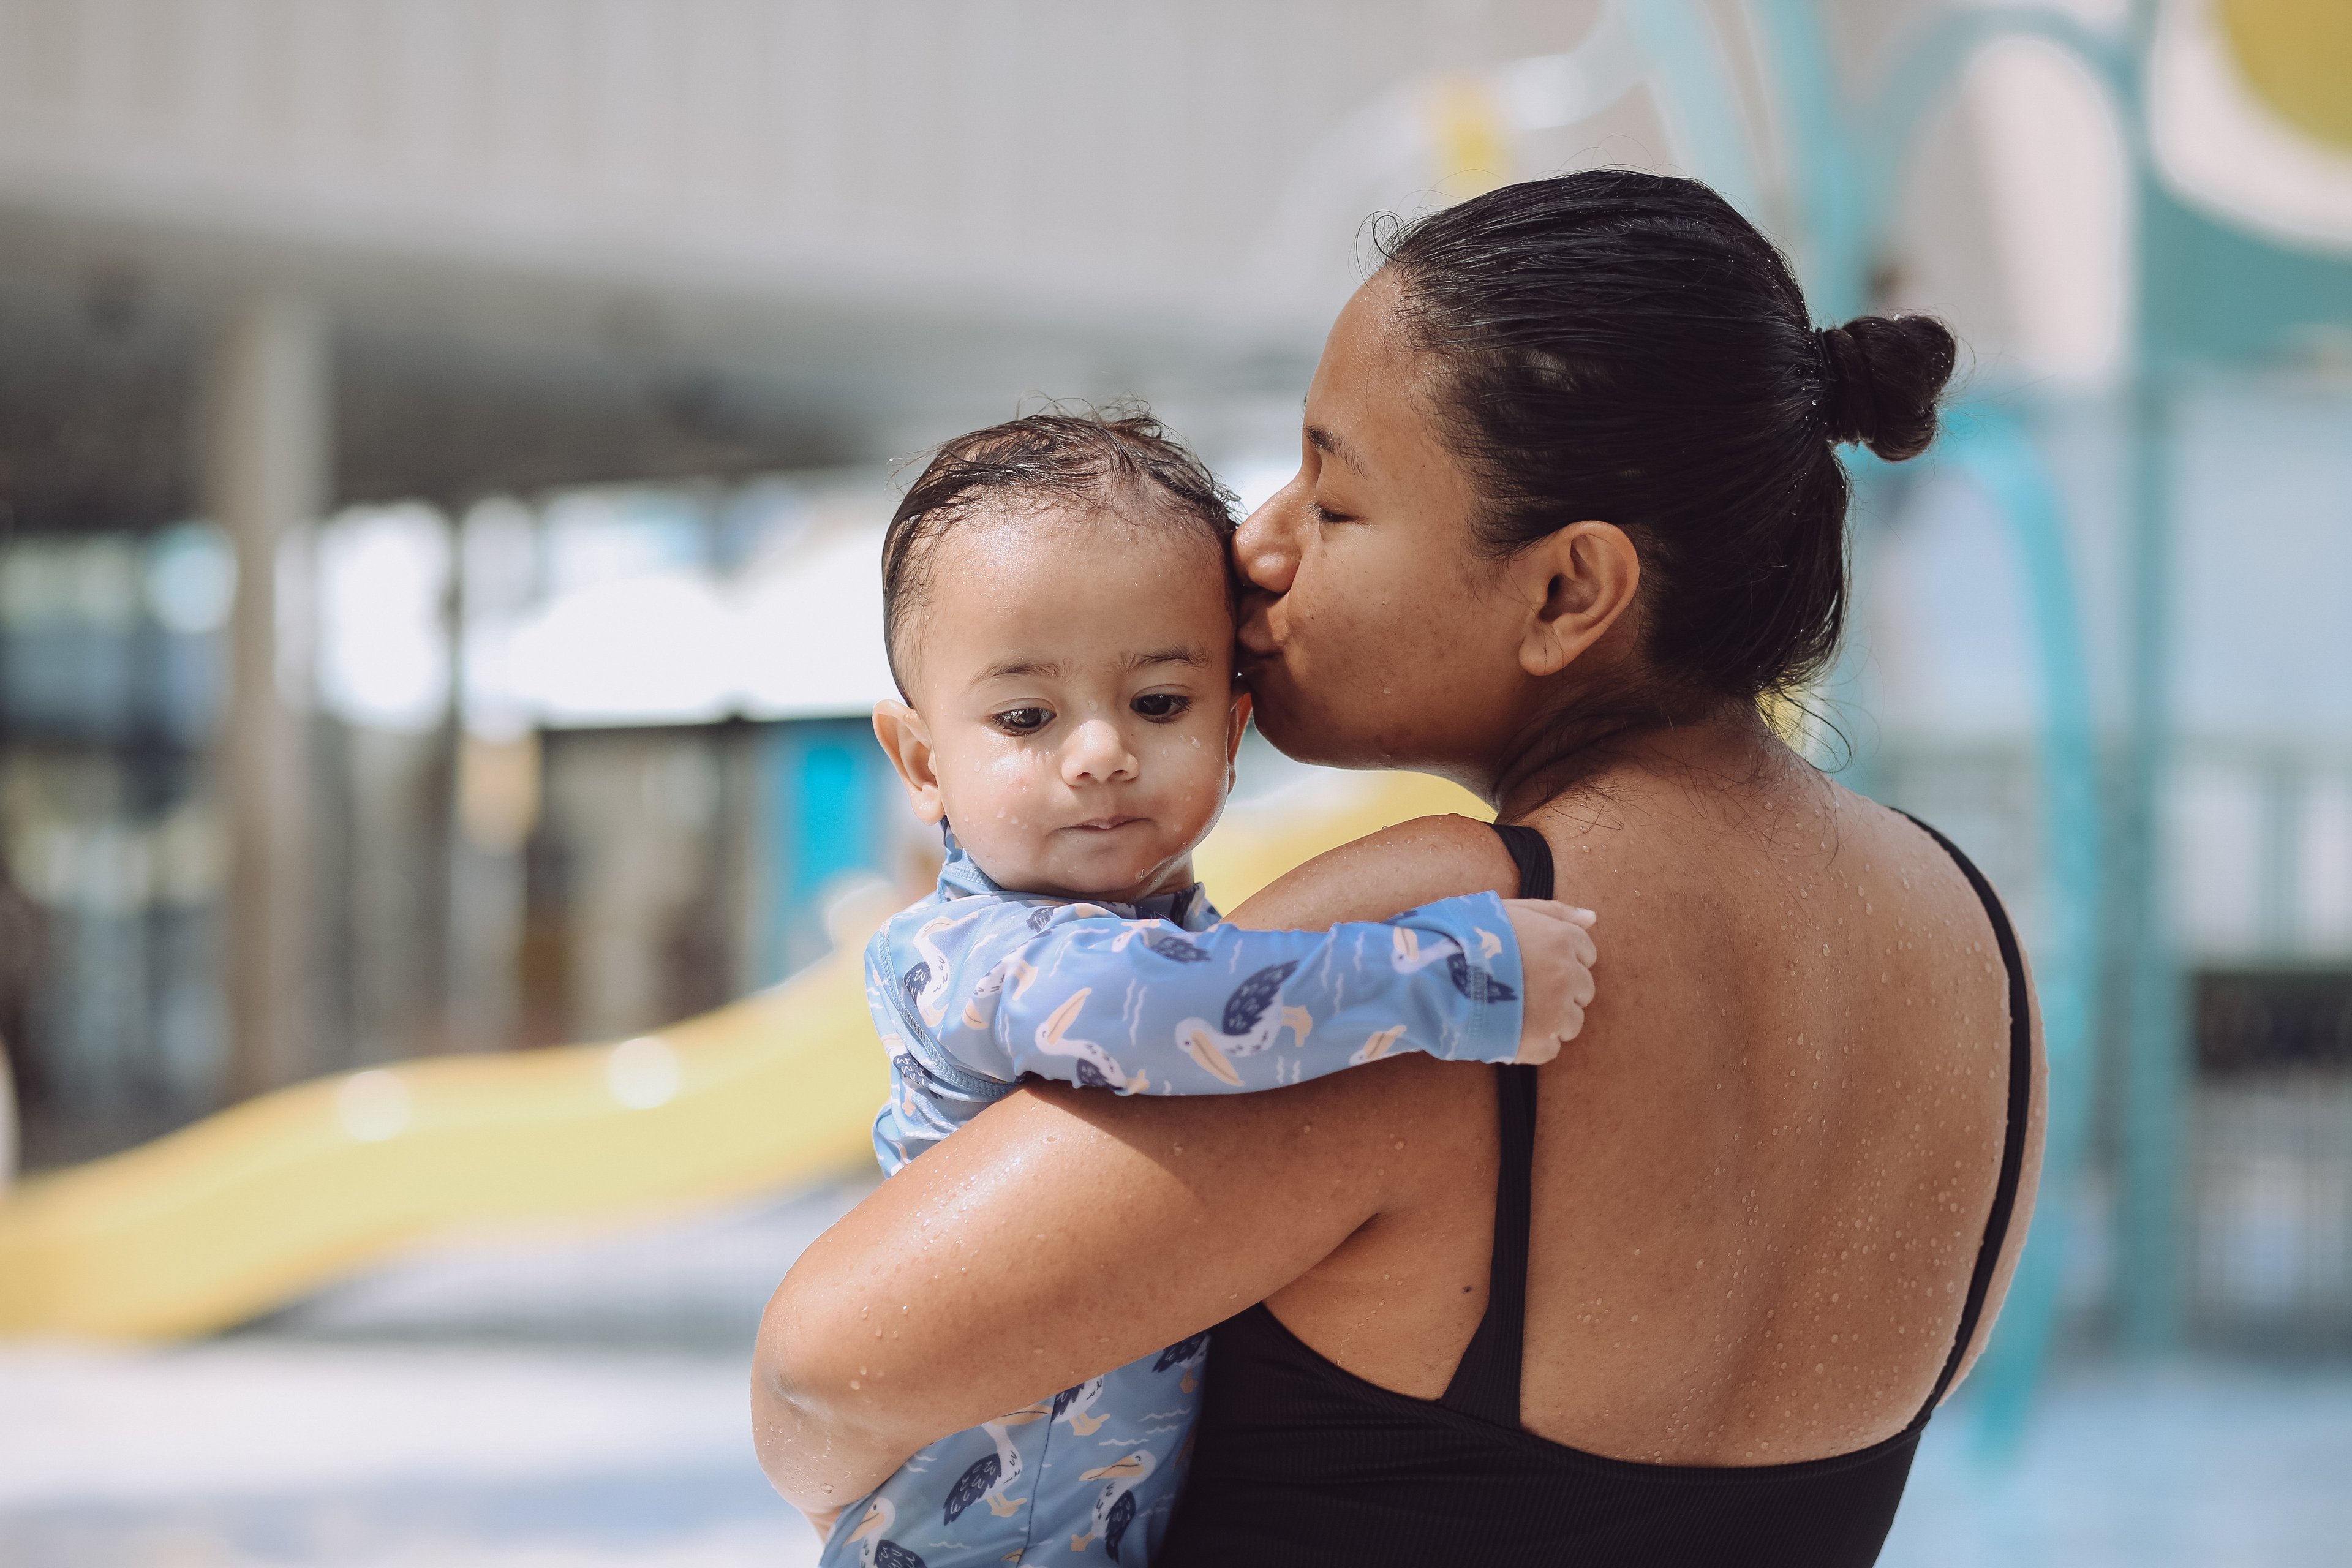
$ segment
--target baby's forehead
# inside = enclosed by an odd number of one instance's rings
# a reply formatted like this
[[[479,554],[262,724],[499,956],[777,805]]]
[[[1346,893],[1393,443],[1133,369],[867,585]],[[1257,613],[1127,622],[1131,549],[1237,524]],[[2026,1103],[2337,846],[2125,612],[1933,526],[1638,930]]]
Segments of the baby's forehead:
[[[1190,520],[1124,515],[1058,505],[1019,512],[966,517],[935,542],[923,604],[908,624],[911,662],[959,687],[997,674],[1060,675],[1128,671],[1179,655],[1205,668],[1230,668],[1234,625],[1229,575],[1222,542]]]
[[[1045,591],[1070,592],[1143,559],[1171,585],[1202,585],[1226,594],[1232,582],[1225,543],[1198,521],[1170,507],[1129,499],[1121,504],[1056,496],[1031,501],[992,499],[959,518],[932,541],[925,573],[930,599],[936,604],[976,578],[1002,583],[1027,579]]]

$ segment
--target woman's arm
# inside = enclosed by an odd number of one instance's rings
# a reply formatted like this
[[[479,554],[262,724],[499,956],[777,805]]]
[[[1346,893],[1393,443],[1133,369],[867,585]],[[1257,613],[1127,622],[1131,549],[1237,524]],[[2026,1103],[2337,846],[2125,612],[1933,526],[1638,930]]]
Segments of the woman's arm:
[[[1377,921],[1445,898],[1489,889],[1507,899],[1520,897],[1517,868],[1491,826],[1449,814],[1414,819],[1339,847],[1297,867],[1244,902],[1227,917],[1237,925],[1264,929],[1319,929],[1339,921]]]
[[[1227,1100],[1130,1099],[1040,1086],[1009,1097],[885,1184],[803,1256],[768,1305],[755,1357],[754,1431],[762,1466],[785,1499],[815,1514],[868,1492],[924,1443],[1004,1414],[1203,1330],[1299,1277],[1381,1210],[1387,1197],[1389,1151],[1412,1131],[1411,1096],[1382,1092],[1398,1070],[1433,1070],[1411,1058],[1280,1090]]]
[[[1428,1061],[1409,1057],[1289,1089],[1232,1100],[1127,1099],[1039,1086],[1012,1095],[894,1177],[805,1253],[769,1303],[756,1352],[752,1397],[756,1442],[764,1469],[786,1499],[818,1517],[865,1495],[919,1447],[1198,1332],[1297,1279],[1382,1209],[1389,1161],[1414,1119],[1392,1079],[1430,1069]],[[1485,890],[1517,897],[1517,871],[1490,826],[1448,815],[1405,823],[1319,856],[1259,892],[1230,918],[1255,929],[1319,929],[1345,921],[1378,920],[1450,896]]]

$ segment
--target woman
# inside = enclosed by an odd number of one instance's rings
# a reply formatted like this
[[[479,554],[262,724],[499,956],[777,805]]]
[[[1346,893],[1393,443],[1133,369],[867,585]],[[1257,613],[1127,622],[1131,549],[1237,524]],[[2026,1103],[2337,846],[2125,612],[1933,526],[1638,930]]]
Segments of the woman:
[[[1836,441],[1907,458],[1929,442],[1953,344],[1933,321],[1869,318],[1816,334],[1783,259],[1721,199],[1693,183],[1609,171],[1504,188],[1404,229],[1336,323],[1307,402],[1301,472],[1240,531],[1245,666],[1263,731],[1291,755],[1336,765],[1412,767],[1460,780],[1497,807],[1502,831],[1448,817],[1409,825],[1325,856],[1252,900],[1236,918],[1274,926],[1369,918],[1472,888],[1567,899],[1601,910],[1605,972],[1581,1041],[1539,1070],[1398,1061],[1242,1100],[1133,1100],[1034,1089],[1006,1100],[881,1188],[800,1261],[769,1309],[754,1391],[763,1458],[786,1496],[815,1510],[855,1499],[921,1444],[1216,1324],[1192,1475],[1160,1563],[1871,1563],[1889,1526],[1921,1426],[1983,1341],[2021,1243],[2037,1176],[2042,1096],[2029,986],[2000,906],[1955,851],[1822,776],[1771,736],[1758,705],[1822,668],[1841,630],[1846,488]]]

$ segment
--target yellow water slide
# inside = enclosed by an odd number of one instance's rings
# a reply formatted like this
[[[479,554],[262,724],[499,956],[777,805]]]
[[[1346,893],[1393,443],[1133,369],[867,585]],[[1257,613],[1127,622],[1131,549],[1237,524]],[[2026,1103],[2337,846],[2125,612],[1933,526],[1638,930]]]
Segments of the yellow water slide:
[[[834,954],[780,985],[694,1019],[628,1041],[502,1055],[426,1058],[313,1081],[260,1097],[122,1154],[27,1180],[0,1200],[0,1332],[169,1339],[222,1330],[435,1236],[515,1226],[653,1215],[801,1184],[869,1162],[868,1125],[885,1087],[884,1064],[866,1011],[856,954],[880,908],[845,916]],[[1226,907],[1325,848],[1412,816],[1449,810],[1485,816],[1467,794],[1429,779],[1400,774],[1314,778],[1230,815],[1199,857],[1202,877]]]

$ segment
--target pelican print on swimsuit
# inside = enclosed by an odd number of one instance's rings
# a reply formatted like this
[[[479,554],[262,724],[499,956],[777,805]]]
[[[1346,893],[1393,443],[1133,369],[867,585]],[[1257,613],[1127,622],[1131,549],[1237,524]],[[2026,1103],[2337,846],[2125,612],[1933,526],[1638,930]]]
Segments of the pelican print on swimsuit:
[[[1198,1385],[1197,1373],[1205,1357],[1211,1337],[1204,1331],[1162,1350],[1154,1362],[1152,1371],[1159,1373],[1173,1368],[1181,1368],[1181,1391],[1188,1394],[1195,1392]]]
[[[1229,1085],[1239,1086],[1242,1081],[1230,1058],[1255,1055],[1272,1047],[1283,1027],[1292,1028],[1296,1040],[1302,1044],[1314,1029],[1313,1017],[1303,1009],[1282,1005],[1281,986],[1299,968],[1296,960],[1265,967],[1248,977],[1227,999],[1222,1015],[1222,1029],[1213,1029],[1203,1018],[1187,1018],[1177,1026],[1176,1040],[1202,1067]]]
[[[878,1496],[874,1499],[857,1526],[846,1539],[860,1545],[862,1568],[925,1568],[924,1561],[919,1555],[887,1537],[897,1522],[897,1510],[888,1498]]]
[[[1197,944],[1168,931],[1164,922],[1156,921],[1125,921],[1125,927],[1112,943],[1110,951],[1115,953],[1124,952],[1131,942],[1139,941],[1150,952],[1180,963],[1209,963],[1210,955]]]
[[[991,1002],[1003,991],[1009,979],[1016,982],[1013,994],[1016,1000],[1024,996],[1037,978],[1037,970],[1015,955],[1010,955],[1001,961],[974,984],[962,1013],[962,1021],[967,1028],[981,1030],[988,1029],[992,1015],[992,1007],[983,1011],[982,1003]]]
[[[908,998],[914,1004],[926,1025],[936,1031],[946,1016],[948,994],[952,966],[935,942],[936,937],[980,917],[985,910],[974,910],[960,916],[942,915],[929,921],[914,933],[912,941],[922,960],[907,970],[902,981]]]
[[[1411,974],[1441,961],[1445,963],[1448,979],[1465,997],[1475,1000],[1512,1000],[1517,994],[1485,968],[1475,966],[1460,942],[1450,937],[1425,943],[1417,931],[1402,925],[1393,928],[1391,962],[1397,974]],[[1500,937],[1481,928],[1475,932],[1479,940],[1481,960],[1491,960],[1504,949]]]
[[[1140,1074],[1133,1084],[1117,1062],[1096,1042],[1069,1036],[1066,1032],[1091,994],[1091,987],[1079,990],[1061,1004],[1035,1031],[1037,1049],[1049,1055],[1076,1058],[1076,1082],[1084,1087],[1109,1088],[1128,1092],[1142,1092],[1147,1086]]]
[[[1082,1473],[1081,1480],[1108,1479],[1097,1500],[1087,1532],[1071,1536],[1070,1549],[1077,1552],[1085,1552],[1097,1537],[1103,1540],[1110,1561],[1118,1563],[1122,1541],[1137,1512],[1133,1489],[1150,1477],[1156,1467],[1155,1456],[1149,1450],[1138,1450],[1109,1465]]]
[[[1092,1407],[1103,1394],[1105,1380],[1100,1376],[1096,1376],[1056,1394],[1052,1403],[1052,1419],[1058,1421],[1067,1420],[1074,1434],[1080,1436],[1092,1436],[1109,1417],[1092,1414]]]
[[[1387,923],[1355,922],[1325,931],[1260,931],[1223,924],[1198,888],[1122,905],[1058,900],[1000,889],[950,837],[937,894],[887,921],[866,950],[867,997],[889,1058],[892,1094],[875,1121],[875,1148],[887,1173],[896,1172],[1031,1077],[1125,1092],[1217,1093],[1260,1090],[1332,1073],[1373,1055],[1416,1049],[1453,1060],[1510,1061],[1520,1032],[1517,946],[1490,953],[1482,932],[1510,930],[1500,900],[1491,894],[1441,901]],[[1038,1405],[939,1439],[852,1511],[820,1559],[824,1568],[907,1568],[920,1553],[938,1568],[1066,1560],[1068,1542],[1107,1549],[1122,1568],[1149,1568],[1186,1470],[1181,1457],[1198,1414],[1210,1338],[1199,1334],[1071,1387]],[[1475,986],[1470,963],[1490,957],[1506,985]],[[1395,963],[1397,931],[1412,932],[1411,967]],[[1460,981],[1441,966],[1447,953],[1469,953]]]
[[[1012,1517],[1026,1500],[1006,1498],[1004,1492],[1020,1479],[1024,1468],[1019,1449],[1011,1439],[1010,1426],[1047,1417],[1053,1413],[1042,1403],[983,1424],[982,1427],[993,1440],[997,1451],[974,1461],[957,1480],[943,1505],[943,1523],[951,1524],[975,1501],[984,1501],[996,1517]]]

